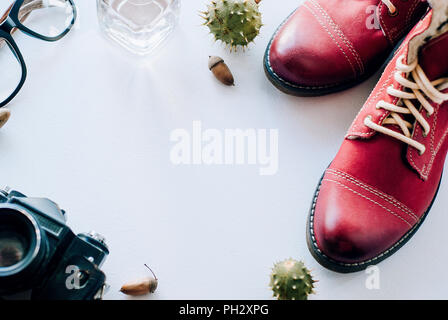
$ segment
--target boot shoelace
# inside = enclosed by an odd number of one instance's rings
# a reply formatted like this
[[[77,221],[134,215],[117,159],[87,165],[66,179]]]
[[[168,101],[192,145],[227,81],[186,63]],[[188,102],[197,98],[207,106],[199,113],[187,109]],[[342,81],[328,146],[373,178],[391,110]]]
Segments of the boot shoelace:
[[[423,129],[423,136],[426,137],[430,132],[431,128],[426,119],[414,105],[413,100],[417,100],[426,111],[429,118],[435,111],[428,99],[438,104],[448,101],[448,94],[440,92],[448,88],[448,78],[441,78],[431,82],[427,77],[417,60],[409,65],[404,64],[405,55],[398,57],[396,68],[395,80],[408,90],[404,91],[395,89],[393,85],[387,88],[387,93],[392,96],[400,99],[396,105],[380,100],[375,108],[390,111],[389,115],[380,126],[373,121],[370,115],[365,118],[364,124],[371,129],[390,136],[399,140],[417,149],[421,156],[426,151],[426,147],[422,144],[411,138],[412,134],[411,131],[415,126],[403,118],[407,116],[413,116],[415,119],[415,124],[419,123]],[[384,127],[384,125],[398,125],[402,133]],[[403,72],[407,77],[403,77]]]

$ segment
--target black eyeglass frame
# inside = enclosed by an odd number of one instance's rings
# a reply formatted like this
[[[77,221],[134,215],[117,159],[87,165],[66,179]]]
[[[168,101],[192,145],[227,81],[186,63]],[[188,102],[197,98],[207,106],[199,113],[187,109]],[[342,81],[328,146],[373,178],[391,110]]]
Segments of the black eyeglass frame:
[[[27,76],[27,68],[23,57],[12,35],[13,30],[16,29],[20,30],[24,33],[32,37],[46,41],[51,42],[57,41],[64,37],[73,27],[77,18],[77,10],[73,0],[66,0],[71,4],[73,11],[73,15],[72,20],[68,27],[60,34],[54,37],[50,37],[42,35],[31,30],[23,25],[19,18],[19,12],[25,0],[16,0],[10,11],[3,22],[0,25],[0,40],[4,40],[7,45],[13,53],[21,66],[22,72],[21,79],[16,89],[12,92],[10,96],[3,101],[0,101],[0,108],[5,106],[16,96],[23,86]]]

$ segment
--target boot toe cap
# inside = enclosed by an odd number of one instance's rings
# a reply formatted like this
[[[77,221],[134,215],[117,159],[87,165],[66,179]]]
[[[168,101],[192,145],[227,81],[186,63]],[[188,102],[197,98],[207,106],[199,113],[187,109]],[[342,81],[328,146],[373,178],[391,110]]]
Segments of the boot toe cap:
[[[281,26],[274,36],[267,50],[267,69],[286,85],[307,89],[332,87],[351,81],[358,77],[357,65],[334,38],[322,27],[308,8],[305,5],[298,8],[294,14]],[[307,29],[307,33],[302,31]]]
[[[314,246],[330,259],[343,264],[356,264],[368,262],[373,262],[396,244],[413,225],[413,219],[403,217],[387,206],[388,202],[382,203],[380,198],[376,198],[371,192],[358,190],[355,185],[343,180],[324,179],[312,213],[312,230]]]

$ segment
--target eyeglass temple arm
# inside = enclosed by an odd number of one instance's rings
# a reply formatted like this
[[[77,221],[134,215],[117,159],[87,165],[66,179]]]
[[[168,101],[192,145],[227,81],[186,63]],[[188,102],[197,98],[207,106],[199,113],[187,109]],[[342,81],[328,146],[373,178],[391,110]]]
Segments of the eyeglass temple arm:
[[[3,23],[1,22],[5,21],[9,14],[14,4],[15,3],[11,4],[4,14],[2,16],[0,19],[0,23]]]

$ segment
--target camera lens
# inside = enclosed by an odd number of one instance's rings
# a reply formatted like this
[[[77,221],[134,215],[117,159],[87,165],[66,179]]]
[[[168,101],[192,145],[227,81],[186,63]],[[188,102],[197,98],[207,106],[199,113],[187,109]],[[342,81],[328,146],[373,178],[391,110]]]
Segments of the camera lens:
[[[0,267],[9,267],[16,264],[21,261],[22,261],[28,250],[30,241],[24,235],[12,230],[11,231],[5,230],[0,229]]]
[[[0,205],[0,294],[14,292],[19,289],[25,289],[39,279],[40,271],[45,268],[45,258],[47,254],[47,240],[36,219],[32,215],[22,208],[7,204]]]

